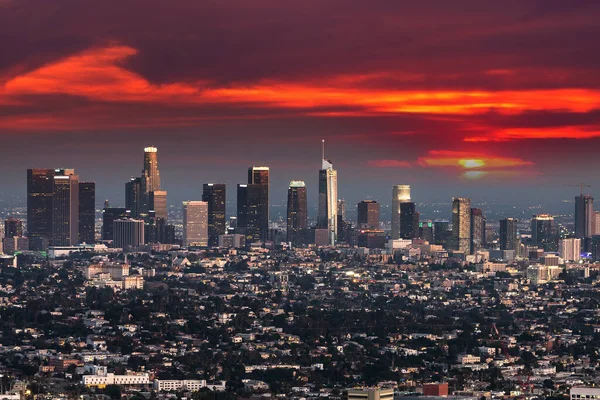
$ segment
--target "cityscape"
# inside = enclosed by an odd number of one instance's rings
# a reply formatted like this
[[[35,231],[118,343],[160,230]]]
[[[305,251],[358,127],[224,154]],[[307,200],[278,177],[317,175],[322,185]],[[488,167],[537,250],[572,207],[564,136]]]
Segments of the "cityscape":
[[[546,0],[464,1],[220,0],[87,2],[79,0],[0,0],[0,323],[0,400],[600,400],[600,217],[597,149],[600,145],[599,2]]]

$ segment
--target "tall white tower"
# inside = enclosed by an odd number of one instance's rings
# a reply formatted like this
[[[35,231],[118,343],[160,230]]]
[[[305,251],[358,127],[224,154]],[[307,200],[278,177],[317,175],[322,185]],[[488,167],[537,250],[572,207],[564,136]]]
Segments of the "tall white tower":
[[[410,185],[393,185],[392,210],[392,218],[391,222],[392,234],[392,239],[400,239],[401,211],[401,203],[407,202],[411,202],[410,191]]]
[[[325,159],[324,142],[322,139],[322,166],[319,172],[319,189],[318,228],[325,228],[328,230],[329,244],[334,246],[337,236],[337,205],[338,201],[337,184],[337,172],[333,167],[331,161]]]

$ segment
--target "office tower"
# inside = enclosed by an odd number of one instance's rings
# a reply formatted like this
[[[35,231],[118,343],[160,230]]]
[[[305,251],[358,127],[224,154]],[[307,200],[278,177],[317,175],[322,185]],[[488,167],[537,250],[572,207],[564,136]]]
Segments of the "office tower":
[[[269,215],[269,167],[259,166],[253,166],[248,169],[248,201],[250,220],[249,218],[247,228],[252,234],[254,241],[268,241],[269,224],[270,220]]]
[[[324,139],[322,142],[322,166],[319,172],[318,215],[317,227],[328,230],[329,244],[334,246],[337,236],[337,200],[338,195],[337,188],[337,171],[333,169],[331,161],[325,159],[324,150]]]
[[[416,238],[415,231],[418,231],[418,223],[416,210],[416,206],[414,202],[399,202],[400,210],[400,238],[405,239],[411,239]]]
[[[209,246],[218,246],[219,240],[219,236],[226,233],[225,225],[226,217],[226,184],[203,184],[203,191],[202,200],[208,202],[208,224]]]
[[[95,182],[79,182],[79,243],[93,244],[95,241]]]
[[[167,191],[157,190],[149,193],[149,203],[150,207],[148,211],[149,216],[156,218],[168,219],[167,198]]]
[[[4,227],[4,237],[7,238],[19,237],[23,236],[23,224],[21,220],[12,217],[5,220]]]
[[[376,201],[372,200],[364,200],[359,202],[357,206],[357,225],[359,229],[374,230],[379,229],[380,211],[380,205]]]
[[[372,388],[359,388],[355,389],[347,389],[347,400],[394,400],[394,389]]]
[[[430,243],[434,243],[434,237],[433,222],[429,220],[425,221],[419,222],[419,238],[423,239]]]
[[[125,194],[125,206],[130,212],[131,218],[139,218],[142,212],[142,178],[138,177],[132,177],[130,181],[126,183]]]
[[[52,234],[52,210],[54,169],[36,169],[27,169],[27,235],[30,240],[30,246],[31,250],[46,250]]]
[[[287,241],[296,246],[304,242],[306,232],[308,223],[307,222],[308,215],[307,208],[307,191],[305,183],[302,181],[291,181],[288,190],[287,215]]]
[[[401,238],[400,228],[401,222],[401,212],[400,205],[405,202],[411,202],[410,191],[410,185],[393,185],[392,210],[392,216],[391,223],[392,239],[397,239]]]
[[[593,229],[594,234],[600,234],[600,211],[595,211],[593,217],[593,221],[594,231]]]
[[[478,208],[471,208],[470,213],[470,241],[471,253],[474,254],[481,249],[485,248],[486,244],[486,219],[484,215],[482,210]]]
[[[500,220],[500,232],[499,236],[500,246],[500,250],[517,250],[517,220],[513,218],[508,218]]]
[[[157,147],[145,147],[144,150],[144,168],[142,172],[142,189],[144,193],[148,193],[161,190],[161,186],[160,175],[158,166],[157,151]]]
[[[546,214],[540,214],[538,215],[534,215],[531,221],[532,241],[533,244],[543,249],[547,252],[558,251],[558,235],[553,216]]]
[[[595,214],[593,208],[593,197],[591,196],[583,194],[575,197],[575,238],[584,238],[591,237],[594,233]]]
[[[73,169],[57,169],[53,178],[52,217],[52,236],[50,242],[52,246],[72,246],[78,244],[79,240],[79,180]]]
[[[433,224],[434,230],[434,244],[439,245],[447,245],[447,240],[450,235],[449,230],[449,221],[443,220],[435,220]]]
[[[339,199],[338,202],[338,208],[337,213],[338,217],[342,217],[340,218],[345,221],[346,219],[346,203],[344,199]]]
[[[120,208],[110,207],[108,208],[104,208],[102,212],[102,218],[103,222],[101,239],[107,241],[114,240],[113,221],[121,219],[127,219],[131,216],[127,208]]]
[[[208,246],[208,239],[209,235],[208,220],[209,215],[208,206],[208,202],[204,201],[183,201],[183,246]]]
[[[237,184],[237,218],[235,227],[237,232],[245,235],[246,231],[248,216],[248,184]]]
[[[559,240],[559,254],[562,259],[566,262],[570,261],[574,262],[578,262],[580,260],[581,246],[581,239],[577,238],[566,238]]]
[[[470,236],[471,224],[470,220],[471,214],[470,215],[471,203],[469,198],[453,198],[452,213],[452,245],[454,250],[462,251],[466,254],[470,254]]]
[[[115,248],[121,248],[125,249],[129,247],[139,247],[145,243],[144,220],[126,219],[117,219],[113,221],[114,245]]]

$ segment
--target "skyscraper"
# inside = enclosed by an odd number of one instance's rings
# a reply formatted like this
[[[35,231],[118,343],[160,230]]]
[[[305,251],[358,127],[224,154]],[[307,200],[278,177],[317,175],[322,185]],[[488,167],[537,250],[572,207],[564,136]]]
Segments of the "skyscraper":
[[[137,247],[145,243],[144,226],[144,220],[124,219],[118,219],[113,221],[114,243],[114,248],[121,248],[125,249],[129,247]]]
[[[209,213],[208,208],[208,202],[204,201],[183,201],[183,246],[208,246],[209,231],[208,222]]]
[[[486,219],[484,215],[482,210],[478,208],[470,208],[470,241],[471,253],[475,254],[478,251],[485,248],[486,242]]]
[[[95,241],[95,182],[79,182],[79,243],[93,244]]]
[[[410,191],[410,185],[393,185],[392,210],[391,228],[392,232],[392,239],[397,239],[401,238],[400,228],[401,224],[401,211],[400,206],[402,202],[411,202]]]
[[[144,168],[140,179],[141,195],[140,197],[142,205],[140,210],[140,214],[156,218],[167,218],[167,192],[161,190],[161,183],[160,174],[158,166],[157,147],[146,147],[144,150]]]
[[[139,218],[142,211],[142,178],[138,177],[132,177],[130,181],[126,183],[125,194],[125,206],[130,212],[131,218]]]
[[[287,241],[292,243],[293,246],[303,243],[305,234],[307,229],[307,219],[308,215],[307,208],[307,192],[305,183],[302,181],[291,181],[288,190],[287,215]]]
[[[269,167],[259,166],[253,166],[248,169],[248,199],[249,212],[252,218],[248,220],[247,230],[254,231],[254,241],[267,241],[268,239],[270,217],[269,216]]]
[[[4,237],[7,238],[19,237],[23,236],[23,224],[20,219],[12,218],[7,218],[4,223]]]
[[[53,178],[52,217],[52,237],[50,243],[54,246],[72,246],[79,243],[79,180],[73,169],[57,169]]]
[[[446,245],[449,236],[449,222],[445,220],[436,220],[433,222],[434,234],[434,244],[439,245]]]
[[[359,229],[374,230],[379,230],[380,212],[380,205],[376,201],[372,200],[364,200],[359,202],[357,206],[357,225]]]
[[[570,261],[575,262],[580,261],[581,247],[581,239],[577,238],[567,238],[559,240],[559,253],[561,258],[566,262]]]
[[[412,239],[418,237],[414,234],[418,231],[418,222],[415,202],[403,202],[399,203],[400,209],[400,216],[399,220],[400,224],[400,238],[405,239]]]
[[[324,150],[324,139],[322,142],[322,166],[319,172],[319,192],[318,217],[317,226],[328,230],[329,244],[334,246],[337,236],[337,199],[338,195],[337,186],[337,172],[333,167],[331,161],[325,159]]]
[[[127,208],[107,207],[103,209],[102,214],[103,225],[102,226],[102,240],[109,241],[114,239],[114,233],[113,229],[114,225],[114,221],[120,219],[129,219],[130,214]]]
[[[156,218],[161,218],[166,221],[168,219],[167,198],[167,191],[160,190],[156,190],[149,193],[149,203],[150,207],[148,213],[151,217]]]
[[[582,195],[575,197],[575,238],[586,238],[591,237],[594,233],[595,214],[593,208],[593,197],[589,195]]]
[[[202,200],[208,203],[208,228],[209,246],[218,246],[219,240],[219,235],[225,234],[226,208],[226,184],[219,184],[209,183],[203,185],[203,191]]]
[[[500,246],[500,250],[517,250],[517,220],[513,218],[508,218],[500,220],[500,232],[499,236]]]
[[[237,209],[236,232],[242,234],[246,235],[246,231],[248,216],[248,184],[237,184]]]
[[[53,169],[44,169],[36,168],[27,170],[27,232],[30,242],[30,248],[33,250],[42,250],[46,249],[52,235],[52,212],[53,190],[53,180],[55,172]]]
[[[558,234],[553,216],[546,214],[540,214],[538,215],[534,215],[531,221],[532,243],[537,246],[544,249],[544,251],[558,251]]]
[[[465,254],[469,254],[471,249],[470,242],[471,220],[470,208],[471,203],[469,198],[453,198],[452,217],[452,233],[453,249],[464,252]]]

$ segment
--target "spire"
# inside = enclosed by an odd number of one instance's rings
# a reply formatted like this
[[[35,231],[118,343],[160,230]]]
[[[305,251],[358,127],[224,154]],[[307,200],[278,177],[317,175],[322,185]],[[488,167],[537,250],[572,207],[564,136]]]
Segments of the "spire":
[[[322,139],[322,170],[331,169],[333,169],[333,166],[331,162],[325,159],[325,141],[326,140]]]

